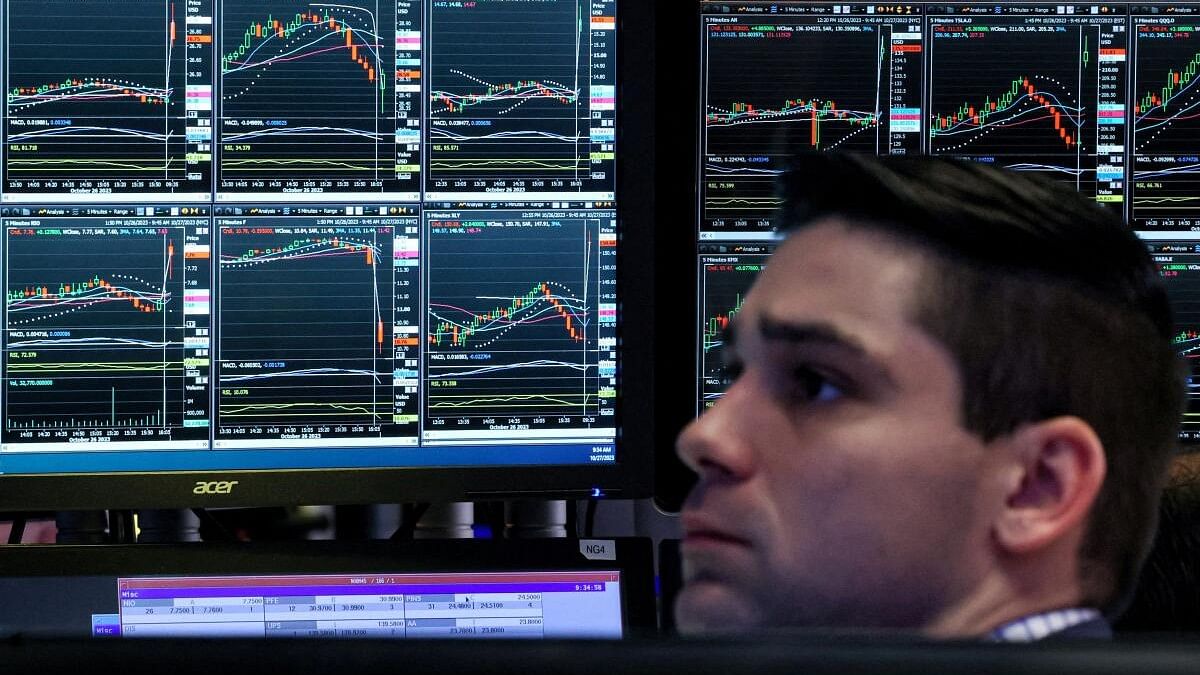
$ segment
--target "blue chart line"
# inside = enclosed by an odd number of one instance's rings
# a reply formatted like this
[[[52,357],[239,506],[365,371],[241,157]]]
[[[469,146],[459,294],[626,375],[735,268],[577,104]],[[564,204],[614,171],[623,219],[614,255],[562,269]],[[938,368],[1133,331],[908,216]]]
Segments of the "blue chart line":
[[[392,376],[391,372],[381,372],[359,369],[325,368],[307,368],[309,369],[289,370],[279,371],[266,374],[240,375],[226,375],[221,378],[221,383],[232,383],[248,381],[284,379],[295,377],[310,377],[356,375],[364,375],[372,378],[378,383],[383,383],[382,378]]]

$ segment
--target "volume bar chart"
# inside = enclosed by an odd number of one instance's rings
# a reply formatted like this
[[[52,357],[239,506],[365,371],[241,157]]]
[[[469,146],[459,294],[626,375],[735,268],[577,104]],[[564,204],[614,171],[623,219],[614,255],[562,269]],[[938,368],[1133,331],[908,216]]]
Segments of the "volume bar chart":
[[[1192,230],[1200,226],[1200,80],[1196,77],[1200,62],[1200,36],[1194,18],[1184,19],[1167,16],[1134,16],[1134,44],[1136,69],[1133,75],[1133,130],[1131,158],[1133,165],[1131,222],[1136,230]]]
[[[615,2],[611,0],[551,0],[535,3],[515,3],[502,0],[478,0],[467,3],[433,3],[428,23],[430,76],[428,99],[429,128],[426,137],[427,189],[437,200],[450,195],[503,193],[530,196],[562,195],[566,198],[613,199],[615,187]]]
[[[396,276],[405,272],[396,262],[416,262],[404,251],[415,251],[415,218],[409,247],[402,219],[349,218],[352,224],[332,225],[333,219],[302,217],[262,217],[251,219],[219,218],[220,268],[217,303],[222,330],[218,340],[219,377],[216,436],[218,447],[253,446],[258,443],[305,445],[335,439],[346,444],[404,434],[402,426],[415,423],[415,416],[405,418],[405,404],[398,399],[400,374],[407,364],[397,358],[396,345],[416,341],[416,333],[397,333],[397,323],[416,326],[412,300],[397,305]],[[415,359],[406,366],[415,370]]]
[[[129,0],[32,1],[12,0],[6,4],[7,17],[4,47],[6,58],[4,134],[5,201],[115,201],[128,194],[163,193],[175,199],[207,201],[212,185],[207,118],[211,105],[211,7],[207,0],[148,2]]]
[[[429,212],[426,222],[430,263],[426,271],[428,294],[425,346],[426,377],[424,435],[427,440],[467,439],[500,433],[512,438],[612,436],[616,390],[615,230],[611,211],[563,211],[531,216],[517,212]]]
[[[112,219],[91,218],[51,223],[43,221],[5,228],[4,328],[4,424],[9,448],[52,449],[90,444],[114,449],[118,446],[158,448],[207,446],[206,346],[207,270],[194,264],[201,250],[194,245],[198,221],[127,219],[118,228]]]
[[[261,197],[286,193],[296,198],[325,198],[339,194],[393,198],[399,194],[416,194],[420,186],[412,161],[398,157],[404,142],[415,142],[420,109],[417,95],[397,93],[398,21],[415,21],[406,8],[399,17],[395,3],[265,3],[232,1],[223,3],[220,68],[222,89],[219,118],[218,199],[227,200]],[[401,105],[414,120],[398,119]]]

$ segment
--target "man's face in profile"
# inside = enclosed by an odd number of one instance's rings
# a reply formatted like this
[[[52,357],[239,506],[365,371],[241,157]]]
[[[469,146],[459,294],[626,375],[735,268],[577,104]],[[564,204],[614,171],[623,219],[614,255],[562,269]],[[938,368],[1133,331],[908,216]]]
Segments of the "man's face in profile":
[[[778,249],[748,295],[726,346],[734,379],[723,399],[682,433],[677,452],[701,476],[683,508],[685,585],[677,603],[677,617],[684,632],[797,626],[918,628],[932,621],[984,577],[990,552],[989,505],[1004,499],[993,456],[979,438],[961,426],[962,399],[958,369],[948,351],[912,320],[924,261],[912,248],[871,230],[827,220],[795,233]]]

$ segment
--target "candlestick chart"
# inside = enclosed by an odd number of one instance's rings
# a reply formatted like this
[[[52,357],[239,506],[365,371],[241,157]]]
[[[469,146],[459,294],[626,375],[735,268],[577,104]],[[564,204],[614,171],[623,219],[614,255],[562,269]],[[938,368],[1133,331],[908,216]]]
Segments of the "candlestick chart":
[[[1181,426],[1181,440],[1190,441],[1200,440],[1200,240],[1179,238],[1174,240],[1155,239],[1146,242],[1167,287],[1176,326],[1176,332],[1173,342],[1188,368],[1186,405]]]
[[[185,428],[185,420],[206,413],[204,400],[192,407],[185,400],[183,227],[142,227],[115,231],[99,227],[39,230],[8,227],[5,240],[5,428],[16,438],[50,442],[175,439],[208,436],[205,429]]]
[[[891,118],[892,109],[903,110],[908,99],[916,100],[919,92],[919,37],[912,46],[918,58],[910,58],[908,49],[892,45],[892,26],[862,21],[839,28],[801,22],[784,25],[715,23],[705,26],[702,80],[704,106],[702,136],[704,230],[771,229],[773,212],[778,206],[773,184],[785,157],[799,151],[843,151],[885,154],[895,150],[919,151],[919,133],[906,142]]]
[[[461,431],[485,429],[497,424],[550,428],[611,426],[615,393],[615,267],[611,215],[547,214],[544,218],[516,220],[490,214],[433,214],[428,221],[430,262],[427,269],[428,311],[426,322],[426,430],[440,431],[449,427]]]
[[[4,127],[6,195],[62,193],[77,194],[208,191],[208,164],[189,155],[186,95],[189,87],[211,84],[211,77],[204,69],[203,47],[210,36],[197,29],[195,36],[185,29],[185,17],[202,12],[207,2],[190,5],[178,1],[138,2],[127,0],[38,1],[14,0],[7,2],[5,122]]]
[[[764,268],[769,254],[737,254],[739,255],[702,256],[700,270],[700,286],[699,375],[698,413],[712,406],[720,399],[730,382],[726,370],[725,338],[731,322],[741,310],[745,297],[758,273]]]
[[[216,438],[235,441],[260,434],[275,440],[297,434],[319,434],[323,437],[382,435],[392,420],[395,403],[392,381],[395,365],[392,330],[395,307],[393,284],[393,227],[376,225],[317,227],[307,224],[263,222],[247,226],[219,226],[220,257],[217,304],[221,330],[218,338],[219,378]]]
[[[1065,182],[1089,197],[1122,206],[1124,176],[1124,107],[1125,61],[1124,35],[1111,25],[1071,24],[1045,25],[1000,17],[980,20],[975,26],[934,24],[928,58],[930,108],[927,116],[930,154],[964,158],[1043,175]]]
[[[553,0],[531,4],[480,0],[470,3],[435,3],[430,13],[429,34],[430,88],[428,94],[429,128],[426,146],[430,189],[438,191],[479,191],[500,187],[526,192],[613,192],[613,173],[615,50],[612,0]]]
[[[222,90],[219,125],[219,190],[225,192],[277,192],[301,186],[325,192],[377,192],[398,190],[402,182],[397,178],[396,3],[376,2],[353,4],[231,1],[223,3],[221,71]]]
[[[1200,65],[1200,36],[1192,25],[1156,25],[1137,25],[1134,40],[1136,68],[1133,77],[1133,140],[1132,222],[1138,230],[1171,229],[1188,230],[1200,224],[1200,100],[1197,70]]]

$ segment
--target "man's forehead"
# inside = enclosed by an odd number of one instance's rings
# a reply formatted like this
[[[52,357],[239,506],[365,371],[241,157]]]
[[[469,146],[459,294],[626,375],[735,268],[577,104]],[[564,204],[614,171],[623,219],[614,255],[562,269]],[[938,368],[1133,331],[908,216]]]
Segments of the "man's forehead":
[[[872,330],[875,326],[889,326],[892,331],[906,325],[917,328],[911,319],[922,277],[927,269],[926,259],[910,245],[874,230],[835,219],[826,219],[793,233],[777,250],[748,295],[744,310],[793,323],[829,323],[848,335]]]

